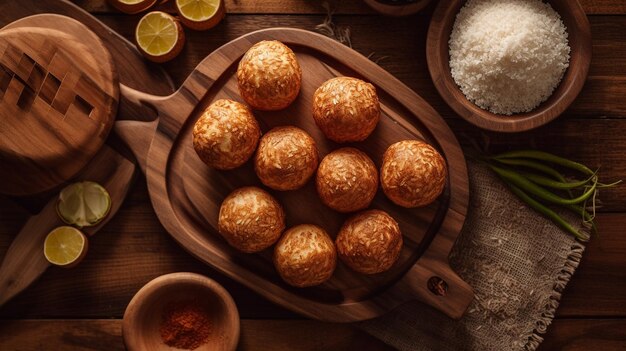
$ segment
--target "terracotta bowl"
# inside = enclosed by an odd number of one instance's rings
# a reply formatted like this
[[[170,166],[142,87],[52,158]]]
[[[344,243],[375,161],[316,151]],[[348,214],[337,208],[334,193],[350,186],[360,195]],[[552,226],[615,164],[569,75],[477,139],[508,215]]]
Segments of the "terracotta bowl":
[[[484,129],[501,132],[520,132],[536,128],[549,122],[556,118],[571,105],[581,90],[587,77],[591,58],[591,36],[589,22],[580,4],[575,0],[548,0],[554,10],[558,12],[567,28],[569,44],[571,49],[569,66],[561,82],[550,97],[531,112],[515,114],[509,116],[495,114],[482,109],[475,105],[466,98],[452,78],[449,65],[449,50],[448,43],[457,14],[466,0],[449,0],[440,2],[434,13],[428,32],[427,41],[427,61],[431,77],[439,93],[449,106],[464,119],[477,126]]]
[[[141,351],[180,350],[169,346],[163,343],[160,333],[160,325],[162,321],[164,309],[171,303],[189,300],[198,301],[208,307],[211,320],[211,331],[207,342],[194,350],[199,351],[231,351],[236,349],[240,333],[240,323],[238,311],[232,298],[224,288],[214,281],[202,275],[191,273],[173,273],[158,277],[148,283],[137,292],[129,304],[124,314],[122,330],[124,342],[128,351]]]

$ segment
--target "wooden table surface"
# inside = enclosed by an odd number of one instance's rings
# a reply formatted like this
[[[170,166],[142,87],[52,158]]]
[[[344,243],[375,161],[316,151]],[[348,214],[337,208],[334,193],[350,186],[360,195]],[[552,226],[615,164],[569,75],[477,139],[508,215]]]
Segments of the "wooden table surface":
[[[162,274],[180,271],[199,272],[215,279],[231,292],[238,306],[242,319],[241,350],[386,350],[391,348],[352,326],[328,324],[307,320],[267,301],[249,289],[225,277],[191,257],[172,240],[159,223],[150,205],[145,182],[139,179],[117,216],[101,231],[91,239],[89,254],[79,266],[71,270],[52,268],[40,280],[0,310],[0,350],[123,350],[120,319],[133,294],[148,281]],[[626,178],[626,2],[622,0],[580,0],[588,15],[592,26],[593,56],[588,80],[582,93],[570,109],[556,121],[534,131],[513,135],[484,133],[457,117],[438,95],[429,77],[425,59],[425,37],[433,5],[418,15],[404,18],[387,18],[375,14],[359,0],[339,0],[336,5],[335,23],[350,28],[353,48],[368,55],[422,96],[443,115],[463,144],[472,139],[488,140],[496,149],[536,147],[572,158],[599,169],[606,181]],[[601,192],[603,206],[597,218],[600,235],[590,242],[579,269],[565,291],[557,315],[540,350],[626,350],[626,336],[626,186]],[[187,43],[180,57],[163,66],[179,85],[203,57],[226,42],[256,29],[280,26],[295,27],[311,30],[325,19],[325,11],[316,0],[226,0],[228,16],[218,27],[205,32],[186,31]],[[139,17],[120,14],[107,5],[104,0],[79,0],[75,2],[130,40]],[[6,198],[0,197],[0,258],[29,214]],[[171,11],[171,3],[161,6]]]

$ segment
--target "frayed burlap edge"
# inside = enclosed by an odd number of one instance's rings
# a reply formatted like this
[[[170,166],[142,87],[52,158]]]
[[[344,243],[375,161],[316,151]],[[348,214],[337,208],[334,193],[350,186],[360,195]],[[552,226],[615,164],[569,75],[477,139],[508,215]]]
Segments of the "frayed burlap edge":
[[[551,295],[549,301],[541,315],[536,322],[536,326],[529,337],[524,349],[527,351],[535,351],[544,339],[543,336],[547,331],[555,316],[556,311],[559,305],[563,291],[567,285],[580,263],[585,247],[582,243],[574,243],[561,271],[557,278]]]

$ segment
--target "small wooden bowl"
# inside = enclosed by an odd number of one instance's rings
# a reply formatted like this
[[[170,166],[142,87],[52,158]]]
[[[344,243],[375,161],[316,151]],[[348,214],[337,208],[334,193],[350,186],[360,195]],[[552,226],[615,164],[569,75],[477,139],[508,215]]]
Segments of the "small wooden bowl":
[[[159,330],[164,309],[171,303],[190,299],[201,301],[210,309],[211,327],[211,332],[207,342],[194,350],[199,351],[231,351],[236,349],[240,333],[240,323],[238,311],[230,294],[220,285],[211,279],[201,275],[192,273],[173,273],[158,277],[148,283],[137,292],[127,307],[124,315],[122,329],[124,342],[128,351],[141,351],[180,350],[169,346],[163,343]]]
[[[432,0],[418,0],[414,2],[403,4],[395,4],[383,1],[375,0],[364,0],[365,3],[378,12],[384,15],[399,17],[402,16],[406,16],[414,14],[420,11],[429,4]]]
[[[466,0],[450,0],[440,2],[434,13],[428,32],[427,41],[427,61],[431,77],[439,93],[449,106],[464,119],[477,126],[484,129],[501,132],[520,132],[536,128],[549,122],[558,117],[575,99],[584,85],[588,72],[591,59],[591,36],[589,22],[581,5],[575,0],[551,0],[547,2],[558,12],[567,28],[569,44],[571,49],[569,66],[561,82],[550,97],[531,112],[515,114],[509,116],[495,114],[480,108],[468,100],[457,85],[451,75],[449,64],[449,48],[448,43],[456,16]]]

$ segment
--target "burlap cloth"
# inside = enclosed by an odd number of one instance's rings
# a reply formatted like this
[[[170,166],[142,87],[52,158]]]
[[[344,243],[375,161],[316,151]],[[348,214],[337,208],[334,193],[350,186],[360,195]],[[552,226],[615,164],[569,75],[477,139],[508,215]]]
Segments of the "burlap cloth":
[[[471,198],[466,223],[450,256],[451,267],[475,290],[475,298],[462,320],[452,320],[437,311],[418,302],[411,302],[380,318],[359,324],[363,329],[398,349],[415,351],[422,350],[535,350],[543,339],[541,335],[545,333],[553,318],[563,290],[577,267],[585,247],[543,217],[530,209],[506,188],[501,181],[484,166],[469,162],[469,169]],[[576,222],[575,214],[569,220]]]

